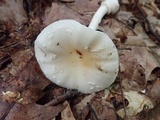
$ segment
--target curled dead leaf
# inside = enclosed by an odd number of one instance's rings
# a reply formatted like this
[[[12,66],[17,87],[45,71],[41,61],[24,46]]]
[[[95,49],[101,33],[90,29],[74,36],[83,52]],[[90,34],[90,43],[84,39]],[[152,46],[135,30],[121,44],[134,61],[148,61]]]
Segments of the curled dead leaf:
[[[127,116],[132,116],[136,115],[140,112],[146,107],[149,109],[153,108],[154,106],[154,105],[150,99],[146,96],[139,93],[135,91],[130,91],[128,92],[124,92],[124,96],[128,101],[129,102],[128,106],[125,107]],[[117,114],[123,118],[124,118],[125,114],[124,109],[121,109],[117,111]]]

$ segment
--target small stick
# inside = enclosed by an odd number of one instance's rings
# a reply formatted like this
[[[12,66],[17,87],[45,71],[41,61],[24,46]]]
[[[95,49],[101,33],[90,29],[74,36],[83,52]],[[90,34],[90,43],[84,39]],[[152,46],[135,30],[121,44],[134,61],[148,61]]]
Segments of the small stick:
[[[124,95],[122,87],[122,83],[121,76],[120,74],[120,83],[119,81],[120,88],[122,99],[122,101],[124,109],[125,117],[123,118],[127,118],[126,109],[126,107],[124,99]]]
[[[7,65],[11,63],[12,61],[11,56],[7,54],[4,56],[2,57],[4,58],[0,58],[0,70],[1,70],[7,67]]]
[[[96,113],[92,107],[91,106],[89,102],[87,102],[87,107],[90,109],[88,110],[92,112],[91,113],[93,116],[95,120],[98,120],[98,117]]]
[[[75,96],[79,94],[80,93],[76,90],[70,90],[68,91],[64,94],[60,96],[59,96],[56,98],[45,104],[45,106],[53,106],[62,102]]]

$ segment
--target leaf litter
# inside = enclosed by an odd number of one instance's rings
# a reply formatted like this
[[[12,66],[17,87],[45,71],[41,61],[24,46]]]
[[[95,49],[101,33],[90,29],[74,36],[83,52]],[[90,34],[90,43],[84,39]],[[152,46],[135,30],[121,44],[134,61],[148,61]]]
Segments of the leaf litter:
[[[118,49],[120,58],[120,69],[118,77],[111,87],[103,91],[89,95],[77,94],[72,95],[66,98],[68,94],[67,90],[49,82],[41,72],[37,63],[34,57],[33,44],[36,37],[43,27],[55,21],[62,19],[73,19],[78,21],[85,25],[88,25],[94,13],[98,8],[100,0],[80,0],[82,1],[74,0],[52,1],[48,0],[44,2],[33,0],[29,1],[25,0],[12,1],[4,0],[0,2],[1,17],[0,22],[1,25],[0,30],[0,80],[0,89],[1,93],[0,104],[0,119],[5,120],[19,120],[23,119],[28,120],[32,120],[69,119],[85,120],[86,119],[95,119],[97,118],[101,120],[132,119],[137,120],[144,119],[148,120],[153,119],[160,119],[159,112],[160,94],[159,96],[160,88],[159,90],[160,80],[160,52],[159,45],[160,39],[159,10],[160,2],[157,0],[153,1],[149,0],[145,0],[137,2],[135,1],[122,0],[119,12],[114,15],[106,15],[102,21],[99,28],[102,31],[106,33],[112,38]],[[48,106],[44,105],[53,100],[57,100],[62,97],[62,101],[57,101],[57,104],[53,106]],[[119,111],[123,111],[123,113],[119,115]],[[137,108],[133,105],[136,104]]]

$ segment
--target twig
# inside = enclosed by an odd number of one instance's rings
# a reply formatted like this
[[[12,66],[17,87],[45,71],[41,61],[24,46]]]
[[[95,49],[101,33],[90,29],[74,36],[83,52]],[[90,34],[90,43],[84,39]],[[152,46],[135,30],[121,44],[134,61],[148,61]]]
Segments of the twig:
[[[3,114],[2,115],[0,120],[5,120],[7,117],[9,113],[12,109],[16,103],[10,103],[9,107],[7,107],[6,112]]]
[[[0,47],[0,51],[1,49],[12,48],[16,47],[23,41],[18,41],[18,42],[11,43],[10,45]]]
[[[52,106],[60,103],[75,96],[76,95],[78,95],[80,93],[76,90],[70,90],[68,91],[64,94],[60,96],[55,99],[54,99],[49,102],[44,105],[46,106]]]
[[[124,110],[125,115],[124,118],[128,117],[127,116],[126,111],[126,107],[124,99],[123,89],[122,88],[122,84],[121,75],[119,75],[119,77],[120,83],[119,81],[120,88],[122,99]]]
[[[91,106],[89,102],[87,102],[87,106],[89,109],[89,110],[93,116],[95,120],[98,120],[98,117],[96,113],[92,107]]]
[[[5,69],[3,68],[8,67],[6,66],[12,62],[11,56],[7,54],[2,58],[0,60],[0,70]]]

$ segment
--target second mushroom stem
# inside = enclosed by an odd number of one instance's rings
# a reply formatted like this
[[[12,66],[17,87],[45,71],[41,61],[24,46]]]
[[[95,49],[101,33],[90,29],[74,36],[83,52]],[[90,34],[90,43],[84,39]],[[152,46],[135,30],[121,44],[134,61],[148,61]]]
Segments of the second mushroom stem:
[[[119,4],[118,0],[102,0],[102,2],[99,8],[94,15],[89,25],[89,29],[90,28],[94,30],[97,30],[98,28],[98,26],[102,19],[106,13],[108,14],[117,12],[119,8]]]

